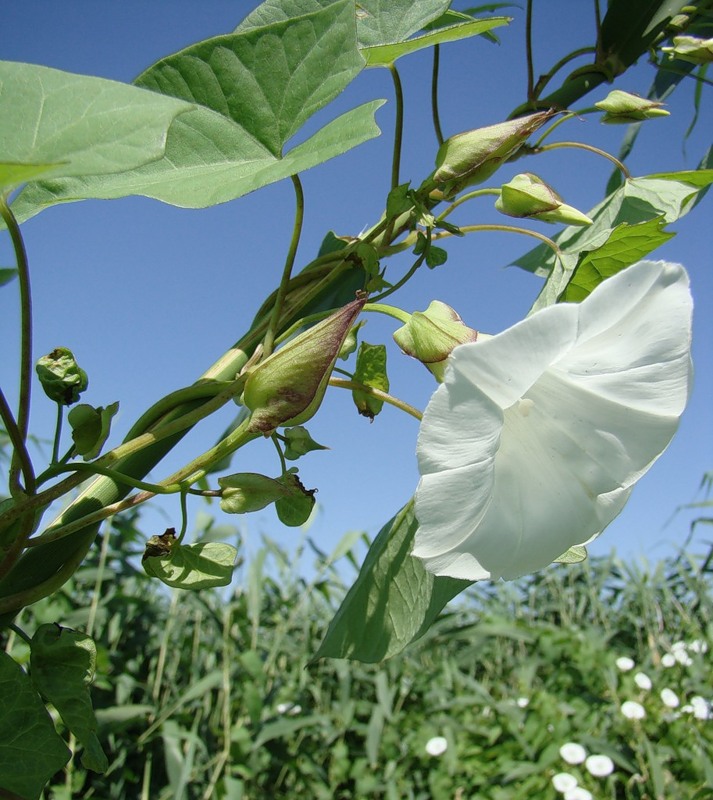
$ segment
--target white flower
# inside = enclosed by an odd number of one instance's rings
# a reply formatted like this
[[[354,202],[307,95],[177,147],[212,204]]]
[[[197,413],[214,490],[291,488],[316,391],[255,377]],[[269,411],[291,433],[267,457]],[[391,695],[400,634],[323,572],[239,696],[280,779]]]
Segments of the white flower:
[[[625,701],[621,706],[621,713],[629,719],[637,720],[645,718],[646,714],[644,707],[640,704],[634,701]]]
[[[619,670],[623,672],[627,672],[634,668],[635,662],[631,658],[623,656],[616,659],[616,665]]]
[[[576,787],[565,792],[563,796],[563,800],[593,800],[592,794],[586,789],[577,785]]]
[[[642,672],[637,672],[634,676],[634,681],[639,688],[647,691],[652,688],[652,682],[649,676]]]
[[[690,699],[690,704],[693,715],[698,719],[705,720],[713,718],[713,705],[701,696],[695,696]]]
[[[578,784],[576,777],[568,773],[556,773],[552,778],[552,784],[557,792],[564,793],[572,790],[576,788]]]
[[[692,665],[693,661],[688,652],[684,649],[678,649],[674,650],[672,654],[677,662],[684,666],[688,666]]]
[[[660,695],[662,702],[667,706],[671,708],[676,708],[679,704],[679,699],[675,692],[669,688],[665,688],[661,691]]]
[[[546,307],[498,335],[456,347],[451,354],[444,381],[431,398],[421,423],[417,451],[421,479],[414,498],[418,523],[413,552],[431,573],[469,580],[513,578],[545,567],[573,546],[585,543],[597,536],[620,513],[633,487],[669,444],[687,400],[690,374],[690,329],[692,304],[686,272],[680,265],[643,261],[602,282],[581,304],[562,303]]]
[[[279,703],[276,707],[277,713],[282,715],[286,714],[291,715],[297,715],[302,711],[302,707],[298,704],[288,703]]]
[[[586,760],[586,749],[581,745],[574,742],[568,742],[561,746],[559,750],[560,755],[567,764],[574,765],[581,764]]]
[[[447,749],[448,743],[445,737],[441,736],[436,736],[429,739],[425,746],[426,753],[431,756],[437,757],[443,754]]]
[[[530,700],[526,697],[519,697],[516,701],[517,706],[521,708],[526,708],[529,704]]]
[[[673,653],[665,653],[661,659],[661,663],[663,667],[669,668],[674,666],[677,662],[675,657]]]
[[[589,773],[596,777],[605,777],[611,774],[614,770],[614,764],[611,758],[605,755],[591,755],[586,759],[585,766]]]
[[[688,644],[688,650],[698,654],[705,654],[708,650],[708,646],[706,642],[702,640],[694,640]]]

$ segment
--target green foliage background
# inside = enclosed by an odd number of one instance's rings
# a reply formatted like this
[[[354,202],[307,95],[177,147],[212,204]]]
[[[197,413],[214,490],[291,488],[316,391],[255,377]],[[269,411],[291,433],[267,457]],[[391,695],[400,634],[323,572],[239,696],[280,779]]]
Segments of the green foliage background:
[[[59,772],[45,798],[255,798],[303,796],[313,798],[483,798],[489,800],[556,797],[550,778],[557,772],[572,771],[595,796],[616,798],[707,797],[713,789],[713,719],[700,720],[665,706],[658,695],[667,686],[686,704],[694,694],[711,699],[710,654],[689,651],[691,663],[665,668],[660,660],[676,641],[705,641],[713,650],[713,550],[704,559],[682,554],[649,568],[627,565],[612,557],[576,565],[560,566],[511,584],[478,584],[405,654],[373,666],[340,660],[310,661],[356,569],[355,536],[346,537],[329,557],[306,539],[296,553],[287,553],[266,537],[229,596],[219,591],[165,593],[125,556],[131,541],[138,556],[144,539],[137,518],[115,522],[97,554],[60,593],[23,611],[22,626],[51,621],[93,632],[98,648],[97,679],[92,692],[101,742],[110,760],[106,776],[84,770],[78,754],[67,778]],[[567,741],[581,742],[590,753],[608,754],[615,762],[615,774],[603,780],[562,762],[558,748]],[[215,525],[207,515],[200,520],[204,538],[240,539],[236,529]],[[619,705],[630,698],[644,704],[648,716],[640,722],[624,718]],[[424,744],[433,736],[445,736],[449,747],[440,758],[427,755]],[[639,668],[651,677],[654,686],[649,693],[637,688],[632,677]],[[315,555],[311,579],[295,568],[301,556]],[[622,674],[614,664],[620,655],[634,659],[637,669]],[[28,649],[15,637],[8,648],[21,662]]]

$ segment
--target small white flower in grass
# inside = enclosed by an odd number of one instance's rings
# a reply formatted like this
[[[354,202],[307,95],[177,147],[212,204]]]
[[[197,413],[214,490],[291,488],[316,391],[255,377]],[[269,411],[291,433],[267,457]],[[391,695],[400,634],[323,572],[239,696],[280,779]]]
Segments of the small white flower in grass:
[[[614,770],[614,764],[611,758],[605,755],[590,755],[585,762],[585,766],[589,773],[596,777],[605,777],[611,774]]]
[[[660,694],[661,699],[664,704],[670,708],[674,708],[678,707],[680,701],[678,697],[674,691],[669,688],[664,688]]]
[[[663,667],[669,668],[674,666],[677,662],[675,657],[673,653],[665,653],[661,659],[661,663]]]
[[[705,654],[708,650],[708,646],[706,642],[702,640],[694,640],[688,644],[688,650],[695,653],[700,654]]]
[[[678,649],[673,652],[674,659],[683,666],[691,666],[693,662],[692,658],[685,649]]]
[[[633,720],[639,720],[645,718],[646,714],[644,707],[636,701],[625,701],[621,706],[621,713],[627,718]]]
[[[448,743],[445,737],[441,736],[436,736],[429,739],[425,746],[426,753],[431,756],[437,757],[443,754],[447,749]]]
[[[561,746],[559,750],[560,755],[567,764],[574,765],[581,764],[586,760],[586,749],[581,745],[574,742],[568,742]]]
[[[677,264],[642,261],[605,280],[580,304],[563,303],[546,307],[500,334],[458,346],[451,353],[444,380],[430,400],[421,424],[417,450],[421,478],[414,501],[419,526],[412,551],[431,573],[469,580],[514,578],[545,567],[572,547],[593,540],[620,513],[637,481],[663,452],[676,430],[688,397],[690,374],[690,330],[692,303],[685,270]]]
[[[691,705],[693,715],[698,719],[704,720],[713,719],[713,704],[712,704],[704,698],[700,696],[695,696],[690,699],[690,707]]]
[[[619,670],[623,672],[627,672],[634,668],[635,662],[631,658],[623,656],[616,659],[616,665]]]
[[[556,773],[552,778],[552,784],[556,791],[564,794],[564,793],[572,790],[576,788],[578,784],[576,777],[568,773]]]
[[[521,708],[526,708],[529,704],[530,700],[526,697],[519,697],[516,701],[517,706]]]
[[[586,789],[580,786],[575,787],[575,788],[565,792],[563,796],[563,800],[593,800],[593,795]]]
[[[649,676],[642,672],[637,672],[634,676],[634,682],[640,689],[648,691],[652,688],[652,682]]]

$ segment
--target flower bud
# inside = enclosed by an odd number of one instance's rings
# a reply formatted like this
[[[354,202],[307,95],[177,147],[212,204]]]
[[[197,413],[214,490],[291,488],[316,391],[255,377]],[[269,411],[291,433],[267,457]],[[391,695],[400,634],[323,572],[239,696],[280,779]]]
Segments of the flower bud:
[[[571,225],[592,225],[592,220],[575,208],[564,203],[556,192],[536,175],[529,173],[523,173],[516,176],[508,183],[501,186],[501,194],[495,204],[497,210],[509,216],[523,218],[532,218],[548,222],[559,222]]]
[[[673,47],[662,47],[662,51],[668,53],[671,58],[675,58],[695,64],[703,64],[713,62],[713,38],[705,39],[687,35],[673,37]]]
[[[602,119],[604,123],[614,124],[635,122],[658,117],[669,116],[671,113],[662,108],[663,102],[643,98],[637,95],[619,90],[612,90],[604,100],[593,104],[598,108],[606,112]]]
[[[35,366],[41,384],[45,392],[50,399],[63,405],[70,405],[78,401],[81,393],[87,389],[88,379],[86,372],[80,368],[70,350],[63,347],[58,347],[50,353],[40,358]]]
[[[269,435],[279,426],[303,424],[314,415],[322,401],[332,369],[345,339],[366,301],[365,294],[291,340],[251,371],[246,382],[243,397],[244,404],[252,412],[250,427],[252,431]]]
[[[476,341],[479,333],[465,325],[455,310],[446,304],[439,301],[432,301],[425,312],[414,312],[407,323],[392,335],[403,352],[421,361],[432,372],[439,382],[442,382],[448,357],[454,348],[463,343]]]
[[[446,197],[456,194],[467,186],[479,183],[487,179],[491,175],[524,144],[528,137],[555,114],[555,110],[547,110],[494,125],[458,134],[443,142],[437,153],[436,164],[437,168],[433,176],[434,181],[439,185]]]

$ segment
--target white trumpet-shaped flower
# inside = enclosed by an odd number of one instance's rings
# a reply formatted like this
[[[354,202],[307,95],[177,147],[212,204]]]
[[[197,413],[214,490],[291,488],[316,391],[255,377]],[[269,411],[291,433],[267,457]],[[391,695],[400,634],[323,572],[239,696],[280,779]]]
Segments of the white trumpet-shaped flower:
[[[598,535],[621,511],[637,481],[663,452],[674,434],[688,398],[691,372],[690,351],[692,302],[686,272],[680,265],[643,260],[604,281],[581,304],[558,304],[543,309],[496,336],[454,348],[443,381],[430,400],[421,425],[417,450],[421,478],[414,501],[419,526],[412,551],[431,573],[469,580],[512,578],[543,568],[575,545],[584,544]]]

